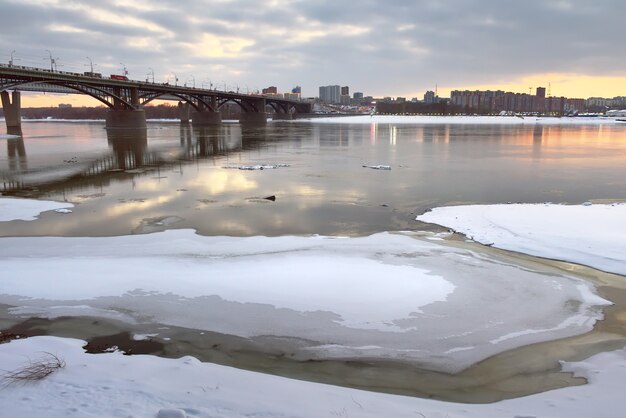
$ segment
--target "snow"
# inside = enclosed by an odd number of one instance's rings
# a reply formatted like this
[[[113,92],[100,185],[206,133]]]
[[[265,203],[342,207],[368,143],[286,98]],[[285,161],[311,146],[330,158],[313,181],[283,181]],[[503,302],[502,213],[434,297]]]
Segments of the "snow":
[[[626,376],[626,349],[598,354],[582,362],[562,363],[562,370],[588,379],[590,384],[554,390],[530,396],[488,404],[471,404],[453,403],[372,392],[294,380],[201,362],[189,355],[175,360],[143,355],[125,356],[120,353],[87,354],[81,349],[85,341],[44,336],[14,341],[0,345],[0,366],[5,370],[13,371],[42,357],[44,352],[55,354],[65,361],[66,366],[39,382],[7,385],[0,392],[3,417],[37,417],[58,418],[70,416],[85,417],[155,417],[234,418],[255,416],[259,418],[282,417],[318,418],[323,417],[377,418],[381,417],[476,418],[566,417],[571,418],[608,418],[620,416],[626,405],[622,389]]]
[[[61,202],[37,200],[0,197],[0,222],[3,221],[22,220],[29,221],[35,220],[40,213],[47,211],[56,210],[73,207],[73,204],[65,202]]]
[[[17,135],[7,134],[0,134],[0,140],[7,139],[16,139],[21,137]]]
[[[438,224],[464,234],[475,241],[508,250],[590,266],[605,271],[626,275],[626,204],[591,204],[587,203],[580,205],[536,204],[467,205],[436,208],[416,218],[421,221]]]
[[[312,237],[202,237],[189,230],[173,230],[147,235],[89,238],[67,237],[0,237],[0,304],[9,305],[11,314],[28,317],[99,316],[137,324],[153,324],[139,329],[154,330],[166,324],[249,337],[260,336],[299,339],[293,359],[374,357],[416,363],[425,368],[454,373],[494,354],[525,345],[585,333],[603,316],[602,308],[611,303],[598,296],[590,283],[565,274],[545,273],[513,264],[495,254],[452,247],[436,234],[382,233],[360,238]],[[67,366],[37,383],[3,385],[0,395],[3,416],[38,417],[273,417],[493,417],[616,417],[626,406],[622,385],[626,378],[626,349],[601,353],[579,362],[562,363],[562,370],[588,379],[588,384],[482,405],[453,403],[370,392],[294,380],[205,363],[188,356],[173,360],[143,355],[127,356],[114,352],[95,355],[83,353],[84,341],[47,336],[16,340],[0,345],[0,370],[13,371],[49,352],[62,357]],[[448,226],[487,244],[546,257],[564,259],[624,274],[626,205],[508,205],[439,207],[417,219]],[[2,198],[2,215],[31,217],[55,204]],[[136,341],[155,334],[134,333]]]
[[[287,337],[301,341],[293,354],[299,359],[375,357],[417,362],[427,368],[456,373],[491,355],[524,345],[585,333],[602,317],[602,307],[610,303],[596,296],[591,285],[570,276],[556,276],[518,267],[491,256],[420,239],[410,234],[383,233],[361,238],[298,237],[203,237],[190,230],[170,230],[148,235],[90,238],[68,237],[9,237],[0,239],[1,282],[0,302],[14,306],[11,312],[25,316],[57,317],[60,313],[89,316],[94,310],[115,310],[139,322],[147,318],[156,323],[247,337],[264,336]]]
[[[512,124],[519,125],[524,124],[559,125],[566,124],[585,125],[612,124],[619,123],[613,118],[599,117],[595,118],[557,117],[546,117],[526,116],[522,117],[510,116],[456,116],[400,115],[358,115],[360,116],[328,117],[305,119],[297,119],[296,122],[326,123],[329,124],[369,124],[373,123],[384,124],[461,124],[465,125],[480,124]]]

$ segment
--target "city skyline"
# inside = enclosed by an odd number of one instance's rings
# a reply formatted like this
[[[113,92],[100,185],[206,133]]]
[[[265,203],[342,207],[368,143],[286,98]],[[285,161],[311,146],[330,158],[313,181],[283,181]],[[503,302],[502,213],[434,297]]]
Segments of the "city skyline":
[[[613,39],[622,39],[625,32],[620,18],[626,10],[626,4],[613,0],[591,5],[577,0],[513,2],[475,0],[439,2],[411,1],[396,2],[362,1],[357,6],[347,1],[326,1],[310,2],[279,0],[264,2],[262,7],[251,1],[208,0],[188,2],[182,6],[173,0],[137,1],[103,1],[95,5],[85,0],[66,1],[48,0],[0,0],[0,11],[6,18],[0,39],[0,62],[39,67],[51,66],[53,59],[60,70],[78,72],[89,71],[92,64],[102,74],[118,74],[127,69],[131,78],[141,80],[154,76],[156,82],[176,81],[181,84],[253,91],[273,85],[285,93],[295,86],[302,86],[302,97],[315,97],[320,86],[339,84],[375,97],[422,97],[425,91],[437,89],[441,97],[449,97],[452,90],[501,90],[523,92],[550,84],[553,95],[580,98],[626,96],[625,58],[616,53]],[[79,96],[66,97],[40,96],[39,98],[25,97],[25,106],[61,101],[79,104],[90,99]]]

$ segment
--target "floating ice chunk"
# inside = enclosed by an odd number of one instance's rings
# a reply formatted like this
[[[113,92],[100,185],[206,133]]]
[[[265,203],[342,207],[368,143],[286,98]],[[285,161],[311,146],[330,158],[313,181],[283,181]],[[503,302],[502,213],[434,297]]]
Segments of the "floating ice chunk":
[[[252,170],[256,170],[275,169],[287,167],[291,165],[282,163],[273,164],[263,163],[265,164],[247,165],[228,165],[221,167],[227,169]]]
[[[72,213],[72,210],[70,209],[65,208],[61,208],[59,209],[55,209],[55,212],[63,214],[67,214]]]
[[[391,170],[391,166],[389,165],[363,165],[363,167],[368,168],[379,170]]]

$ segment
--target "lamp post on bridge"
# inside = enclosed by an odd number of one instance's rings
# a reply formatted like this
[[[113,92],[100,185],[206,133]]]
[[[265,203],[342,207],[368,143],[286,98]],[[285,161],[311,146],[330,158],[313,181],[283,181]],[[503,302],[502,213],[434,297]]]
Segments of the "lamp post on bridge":
[[[152,82],[153,84],[155,79],[154,76],[154,70],[152,68],[148,68],[149,70],[146,81],[147,83],[150,79],[150,76],[152,76]]]
[[[193,87],[195,90],[195,77],[192,75],[190,75],[191,80],[192,78]],[[186,84],[185,85],[186,87]]]
[[[90,71],[90,75],[93,75],[94,73],[94,66],[91,58],[90,57],[86,57],[89,61]]]
[[[47,49],[44,51],[48,52],[49,56],[50,64],[50,70],[51,72],[55,71],[55,70],[57,63],[58,58],[54,59],[50,50]],[[44,59],[46,59],[45,57]]]
[[[14,54],[16,51],[14,50],[12,51],[11,51],[9,63],[9,67],[13,67],[14,58]]]
[[[121,64],[123,68],[122,75],[126,76],[128,75],[128,71],[127,68],[124,63],[119,63]]]

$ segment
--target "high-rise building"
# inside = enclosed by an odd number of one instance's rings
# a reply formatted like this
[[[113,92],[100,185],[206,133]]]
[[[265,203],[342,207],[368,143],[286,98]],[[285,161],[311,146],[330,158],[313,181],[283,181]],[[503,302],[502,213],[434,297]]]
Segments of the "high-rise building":
[[[546,96],[546,88],[544,87],[537,87],[536,92],[536,96],[539,98],[545,98]]]
[[[327,86],[319,86],[319,96],[320,100],[327,103],[331,103],[335,104],[340,103],[340,94],[341,90],[339,85],[331,85]]]
[[[360,100],[364,98],[364,94],[361,92],[355,92],[353,95],[353,99],[358,100]]]
[[[342,87],[341,88],[341,94],[342,96],[347,95],[348,97],[350,93],[349,92],[349,86],[344,86]]]
[[[430,104],[435,103],[435,92],[431,91],[427,91],[424,95],[424,101],[426,104]]]
[[[298,86],[294,87],[291,91],[291,93],[297,94],[301,94],[301,86]]]

